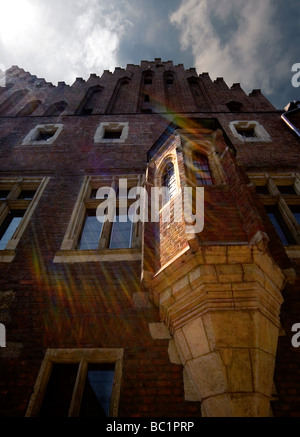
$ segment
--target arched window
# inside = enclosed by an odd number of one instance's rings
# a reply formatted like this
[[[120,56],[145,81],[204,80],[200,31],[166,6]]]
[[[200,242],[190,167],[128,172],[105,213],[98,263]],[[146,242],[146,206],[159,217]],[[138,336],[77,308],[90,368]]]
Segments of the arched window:
[[[45,116],[57,116],[61,114],[66,108],[69,105],[64,101],[60,101],[51,105],[46,111],[44,115]]]
[[[196,181],[197,186],[206,185],[213,185],[213,180],[209,165],[209,163],[207,157],[198,152],[193,152],[192,157],[192,163]]]
[[[226,103],[226,105],[231,112],[241,112],[243,105],[241,102],[235,101],[230,101]]]
[[[172,162],[169,162],[164,169],[163,173],[162,174],[162,187],[166,189],[163,194],[163,205],[170,201],[174,196],[176,192],[176,178],[174,166]]]
[[[103,90],[103,87],[101,87],[97,85],[98,86],[91,87],[87,92],[83,100],[79,106],[76,112],[77,115],[89,115],[93,113],[94,112],[98,112],[100,111],[101,99],[101,94]]]
[[[16,115],[21,116],[27,116],[32,114],[38,107],[41,103],[41,101],[39,100],[34,100],[29,102],[19,111],[20,112]]]
[[[126,77],[120,79],[116,85],[114,92],[106,110],[106,113],[115,114],[124,112],[128,112],[130,105],[129,90],[131,79]]]
[[[153,72],[149,71],[146,71],[144,74],[144,85],[152,85],[153,79]]]
[[[165,77],[167,87],[168,86],[172,86],[174,82],[174,75],[171,73],[167,73]]]
[[[0,114],[5,114],[7,113],[23,99],[29,91],[25,89],[23,89],[15,92],[3,102],[0,106]]]

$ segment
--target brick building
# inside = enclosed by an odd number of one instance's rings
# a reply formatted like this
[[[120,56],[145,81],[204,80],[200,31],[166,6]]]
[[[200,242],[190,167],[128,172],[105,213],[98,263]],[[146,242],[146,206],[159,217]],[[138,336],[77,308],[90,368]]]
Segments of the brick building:
[[[79,77],[71,87],[62,82],[55,86],[15,66],[6,71],[4,85],[0,89],[0,318],[2,333],[0,356],[0,409],[2,417],[47,416],[193,417],[206,416],[300,416],[300,354],[294,325],[300,322],[299,284],[300,266],[300,147],[298,135],[258,89],[246,94],[238,84],[228,87],[222,78],[212,81],[207,73],[199,74],[193,69],[156,59],[98,75],[92,74],[86,82]],[[100,204],[107,201],[105,195],[99,198],[99,187],[116,193],[115,220],[101,223],[96,216]],[[180,205],[187,206],[186,187],[193,187],[194,224],[180,210]],[[133,210],[139,215],[143,209],[149,220],[128,220]],[[157,198],[155,188],[162,190]],[[204,228],[200,223],[204,213]]]

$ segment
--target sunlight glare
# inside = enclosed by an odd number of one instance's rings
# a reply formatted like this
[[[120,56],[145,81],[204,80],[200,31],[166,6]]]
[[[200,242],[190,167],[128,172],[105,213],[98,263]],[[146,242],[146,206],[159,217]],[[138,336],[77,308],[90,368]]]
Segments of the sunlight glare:
[[[3,42],[8,42],[17,37],[21,37],[24,33],[34,26],[34,23],[36,19],[37,9],[33,4],[32,0],[0,0],[0,37]]]

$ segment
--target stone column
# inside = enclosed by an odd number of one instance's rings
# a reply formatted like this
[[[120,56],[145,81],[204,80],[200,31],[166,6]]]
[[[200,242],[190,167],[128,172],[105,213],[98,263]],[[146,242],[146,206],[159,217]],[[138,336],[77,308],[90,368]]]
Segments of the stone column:
[[[282,302],[281,290],[286,278],[267,252],[262,251],[256,246],[215,246],[202,249],[196,253],[187,252],[156,275],[152,282],[152,298],[159,307],[162,320],[166,323],[175,340],[182,362],[202,403],[203,416],[214,417],[263,417],[269,415],[269,411],[279,327],[279,313]]]

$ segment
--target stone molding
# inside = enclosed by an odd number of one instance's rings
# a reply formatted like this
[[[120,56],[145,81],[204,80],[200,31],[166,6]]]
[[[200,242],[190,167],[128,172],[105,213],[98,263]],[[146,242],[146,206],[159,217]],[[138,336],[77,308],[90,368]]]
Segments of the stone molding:
[[[201,400],[203,416],[219,417],[269,416],[277,343],[280,326],[279,315],[283,300],[281,291],[287,279],[263,245],[236,245],[202,246],[197,251],[187,250],[163,268],[151,279],[149,274],[144,274],[145,284],[149,291],[151,299],[159,309],[161,321],[165,323],[174,339],[181,361],[188,376],[197,394],[192,396]]]
[[[168,326],[171,332],[192,319],[211,311],[220,310],[258,310],[265,314],[275,326],[279,326],[279,310],[283,302],[281,290],[285,281],[285,276],[268,253],[260,250],[257,246],[245,245],[241,246],[202,246],[196,253],[186,252],[152,278],[150,295],[152,300],[159,307],[161,317]]]

